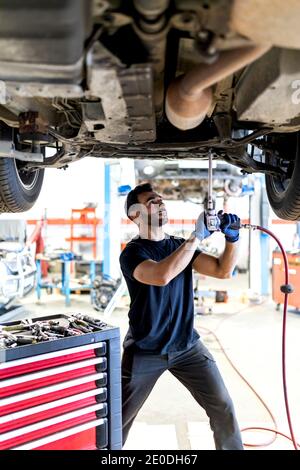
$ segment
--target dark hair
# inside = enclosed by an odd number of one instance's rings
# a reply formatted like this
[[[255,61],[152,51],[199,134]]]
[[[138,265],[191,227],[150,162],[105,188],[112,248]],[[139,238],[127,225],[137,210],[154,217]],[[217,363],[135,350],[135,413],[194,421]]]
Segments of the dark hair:
[[[138,196],[143,193],[146,192],[152,192],[153,190],[151,183],[144,183],[139,185],[138,185],[132,190],[128,193],[125,204],[125,210],[128,217],[129,217],[129,210],[131,206],[138,203]]]

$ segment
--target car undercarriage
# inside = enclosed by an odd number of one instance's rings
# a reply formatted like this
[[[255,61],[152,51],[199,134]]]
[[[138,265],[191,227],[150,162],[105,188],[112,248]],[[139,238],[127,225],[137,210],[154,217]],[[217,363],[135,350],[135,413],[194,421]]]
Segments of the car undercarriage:
[[[249,0],[158,0],[106,1],[60,0],[38,1],[4,0],[0,8],[0,212],[15,212],[27,210],[34,204],[41,189],[45,168],[65,168],[71,163],[84,157],[155,159],[206,159],[210,151],[216,159],[225,161],[241,168],[244,173],[260,172],[266,174],[266,188],[272,208],[279,217],[292,220],[300,220],[300,171],[298,135],[300,127],[300,35],[298,31],[300,6],[297,0]],[[52,148],[52,157],[46,149]]]

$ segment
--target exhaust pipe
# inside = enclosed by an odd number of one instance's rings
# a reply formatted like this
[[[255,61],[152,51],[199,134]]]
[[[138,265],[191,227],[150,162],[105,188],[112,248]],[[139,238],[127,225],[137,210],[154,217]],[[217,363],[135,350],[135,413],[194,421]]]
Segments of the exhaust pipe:
[[[254,61],[260,57],[270,49],[271,45],[259,45],[221,52],[218,60],[212,64],[201,64],[186,74],[175,79],[170,85],[167,91],[165,104],[166,114],[170,122],[176,127],[181,130],[186,130],[195,128],[202,122],[212,105],[213,101],[213,93],[212,86],[223,79]]]

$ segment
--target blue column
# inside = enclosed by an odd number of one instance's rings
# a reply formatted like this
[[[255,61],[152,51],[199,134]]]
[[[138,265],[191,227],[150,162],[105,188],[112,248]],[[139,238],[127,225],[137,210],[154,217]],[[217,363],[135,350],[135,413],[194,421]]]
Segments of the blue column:
[[[270,275],[269,268],[269,236],[261,231],[260,237],[261,251],[261,294],[265,296],[269,294],[269,273]]]
[[[261,258],[261,295],[265,296],[269,294],[269,283],[270,271],[269,267],[270,257],[270,242],[269,237],[266,233],[260,232]],[[261,213],[260,222],[261,226],[268,228],[269,222],[269,204],[267,198],[265,183],[265,178],[262,174],[260,179],[261,183]],[[250,254],[251,257],[254,254]]]
[[[111,209],[110,211],[111,203],[111,172],[110,163],[105,163],[104,180],[104,202],[105,208],[103,224],[103,232],[104,236],[103,247],[103,274],[110,276],[111,275],[110,258],[110,248],[111,250],[110,241],[110,225]]]
[[[41,264],[41,260],[37,259],[39,260],[36,260],[36,265],[37,269],[36,276],[36,291],[38,300],[42,299],[41,298],[41,287],[42,279]]]
[[[90,261],[90,275],[89,273],[90,281],[90,297],[91,303],[93,306],[93,299],[94,295],[93,290],[93,285],[96,275],[96,265],[95,260],[91,260],[93,261]]]
[[[70,296],[71,292],[70,285],[70,268],[71,260],[63,260],[61,261],[62,265],[62,292],[65,296],[65,304],[66,306],[70,306],[71,301]]]

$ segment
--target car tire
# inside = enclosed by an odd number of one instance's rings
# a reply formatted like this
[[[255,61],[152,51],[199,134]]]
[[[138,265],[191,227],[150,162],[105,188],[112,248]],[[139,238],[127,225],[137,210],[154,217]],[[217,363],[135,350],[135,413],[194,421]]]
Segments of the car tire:
[[[269,202],[273,210],[278,217],[283,219],[297,221],[295,220],[300,220],[300,144],[299,132],[293,144],[293,146],[289,145],[289,151],[293,153],[292,158],[293,170],[289,180],[283,180],[282,178],[269,175],[266,175],[266,188]]]
[[[7,212],[21,212],[29,210],[35,203],[40,193],[44,176],[44,171],[42,168],[31,173],[26,173],[22,171],[22,162],[16,160],[12,158],[0,158],[0,213]]]

